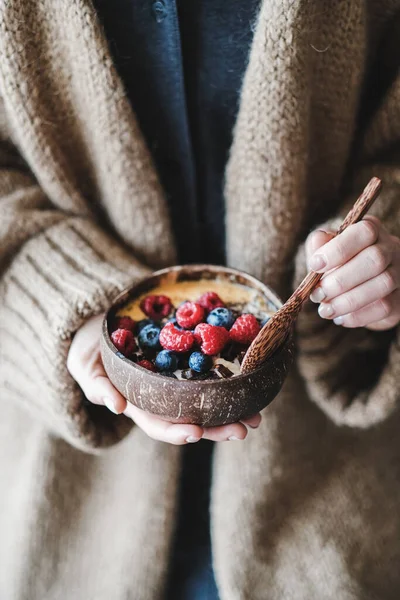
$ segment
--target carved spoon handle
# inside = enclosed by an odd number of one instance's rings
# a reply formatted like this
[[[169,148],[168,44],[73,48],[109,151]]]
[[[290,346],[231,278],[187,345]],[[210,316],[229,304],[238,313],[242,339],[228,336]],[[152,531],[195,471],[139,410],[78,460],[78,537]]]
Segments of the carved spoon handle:
[[[295,291],[286,302],[271,318],[261,330],[247,351],[241,366],[241,373],[247,373],[258,367],[274,353],[284,341],[302,306],[321,279],[323,274],[310,271]],[[335,234],[335,237],[341,233],[350,225],[356,223],[362,219],[379,195],[382,185],[381,179],[373,176]]]
[[[382,183],[379,178],[373,177],[369,182],[356,202],[334,235],[335,237],[344,231],[350,225],[357,223],[363,218],[377,198],[382,188]],[[310,271],[292,295],[287,302],[298,297],[304,303],[322,278],[323,274],[317,273]],[[299,311],[301,306],[300,304]]]

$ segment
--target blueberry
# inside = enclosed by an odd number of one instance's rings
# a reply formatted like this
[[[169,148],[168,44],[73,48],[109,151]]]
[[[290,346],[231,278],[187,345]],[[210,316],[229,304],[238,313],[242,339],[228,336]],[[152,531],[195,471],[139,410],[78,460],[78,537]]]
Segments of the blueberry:
[[[270,320],[270,317],[268,316],[264,318],[261,322],[261,328],[265,326],[264,325]]]
[[[189,367],[194,371],[198,373],[205,373],[211,369],[213,365],[213,361],[211,357],[203,354],[203,353],[195,351],[190,355],[189,362]]]
[[[228,308],[220,307],[215,309],[210,312],[207,318],[207,323],[214,326],[220,326],[225,328],[229,330],[232,326],[235,320],[233,313]]]
[[[171,372],[176,370],[178,367],[178,360],[177,356],[173,353],[167,350],[162,350],[157,356],[155,360],[155,364],[156,368],[160,371],[167,371]]]
[[[138,335],[142,330],[142,329],[148,325],[152,325],[155,323],[149,319],[145,319],[138,321],[136,325],[136,331]]]
[[[161,348],[159,341],[159,337],[161,329],[153,324],[148,324],[141,330],[138,336],[138,340],[139,346],[143,349],[157,349]]]
[[[171,318],[167,320],[169,321],[166,322],[170,322],[174,324],[175,328],[179,330],[183,330],[183,329],[178,323],[176,318],[174,317]]]

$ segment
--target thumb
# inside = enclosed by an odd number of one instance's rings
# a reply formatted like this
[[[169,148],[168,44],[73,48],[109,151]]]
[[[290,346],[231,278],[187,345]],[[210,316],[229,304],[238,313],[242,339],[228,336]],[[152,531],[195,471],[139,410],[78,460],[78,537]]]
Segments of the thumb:
[[[72,374],[74,378],[82,390],[87,399],[94,404],[105,405],[108,409],[116,414],[120,414],[126,409],[127,403],[121,394],[116,389],[108,378],[101,360],[100,352],[99,351],[90,363],[86,365],[81,363],[77,365]]]
[[[335,233],[332,231],[326,231],[321,229],[317,229],[310,234],[307,239],[305,247],[306,251],[306,255],[307,263],[308,264],[311,257],[320,247],[324,245],[328,242],[334,237]]]

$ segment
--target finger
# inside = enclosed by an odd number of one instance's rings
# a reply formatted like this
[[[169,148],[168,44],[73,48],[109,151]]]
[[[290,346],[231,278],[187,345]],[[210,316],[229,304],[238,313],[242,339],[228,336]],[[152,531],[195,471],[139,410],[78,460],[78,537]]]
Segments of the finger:
[[[366,328],[373,331],[383,331],[391,329],[394,327],[398,326],[400,321],[400,318],[395,315],[395,314],[390,317],[367,325]]]
[[[112,412],[116,414],[122,413],[125,409],[127,404],[125,399],[112,384],[106,374],[99,352],[94,354],[94,358],[87,359],[86,364],[77,360],[70,368],[71,374],[82,390],[86,398],[91,402],[98,405],[104,405]]]
[[[318,249],[311,257],[309,263],[310,269],[319,272],[324,272],[344,264],[363,250],[377,242],[380,230],[376,222],[370,219],[364,219],[358,223],[351,225],[347,228],[339,235],[326,243],[323,247]]]
[[[332,299],[348,291],[377,276],[385,271],[390,263],[392,258],[392,253],[389,247],[383,244],[376,244],[361,251],[358,255],[351,259],[342,266],[333,270],[322,278],[320,284],[316,290],[311,294],[310,299],[315,302],[320,302]],[[330,316],[326,314],[320,316]]]
[[[92,402],[96,404],[104,404],[109,410],[115,414],[121,414],[126,409],[127,403],[126,399],[124,398],[112,384],[106,375],[104,376],[98,375],[89,382],[86,393],[84,389],[84,392],[86,397]],[[87,394],[91,396],[89,398]]]
[[[251,427],[252,429],[256,429],[260,425],[262,418],[261,414],[259,413],[258,413],[246,419],[242,419],[241,422],[247,426]]]
[[[351,328],[360,327],[364,327],[368,325],[382,320],[391,319],[399,319],[400,315],[400,291],[396,289],[396,291],[382,299],[375,301],[359,310],[349,314],[337,317],[333,320],[335,324]]]
[[[176,424],[163,420],[156,416],[146,412],[127,402],[127,406],[123,413],[132,419],[147,435],[153,439],[164,442],[176,445],[182,445],[188,443],[194,443],[200,440],[203,436],[203,431],[202,427],[195,425]]]
[[[305,246],[306,247],[306,251],[307,263],[310,258],[320,247],[324,245],[334,237],[334,232],[327,231],[318,229],[311,233],[307,238]]]
[[[399,286],[398,277],[394,268],[390,267],[384,271],[384,272],[347,292],[335,297],[332,301],[328,302],[324,301],[319,308],[319,314],[324,318],[333,318],[355,312],[377,300],[384,298],[396,290]]]
[[[246,438],[248,431],[246,426],[242,423],[233,423],[227,425],[205,428],[203,438],[206,439],[217,442],[230,441],[234,441],[243,440]]]

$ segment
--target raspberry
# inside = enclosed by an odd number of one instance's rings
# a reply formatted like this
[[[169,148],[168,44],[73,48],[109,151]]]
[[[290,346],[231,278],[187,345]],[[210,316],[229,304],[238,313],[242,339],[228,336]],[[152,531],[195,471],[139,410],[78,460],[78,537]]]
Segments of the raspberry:
[[[172,309],[172,305],[171,301],[167,296],[159,295],[149,295],[142,300],[140,304],[141,310],[151,319],[156,320],[160,320],[165,317],[169,315]]]
[[[116,329],[111,335],[111,339],[114,345],[123,355],[128,356],[137,349],[137,347],[134,336],[132,332],[126,329]]]
[[[121,317],[116,317],[115,321],[115,325],[114,329],[125,329],[130,331],[133,333],[135,332],[136,324],[137,323],[128,316],[123,316]]]
[[[148,360],[144,359],[142,360],[137,362],[137,366],[138,365],[150,371],[155,372],[156,372],[156,369],[152,362]]]
[[[194,343],[194,334],[190,331],[179,330],[173,325],[175,324],[171,323],[167,323],[161,331],[159,340],[163,348],[167,350],[178,352],[186,352],[191,349]]]
[[[197,343],[201,345],[202,352],[207,355],[215,355],[222,351],[229,339],[229,332],[223,327],[210,325],[206,323],[201,323],[195,328],[194,335]]]
[[[231,339],[235,342],[242,344],[249,345],[255,338],[258,334],[261,328],[259,323],[254,315],[250,314],[243,314],[237,318],[235,322],[229,332]]]
[[[176,314],[176,320],[180,326],[186,329],[194,329],[196,325],[197,325],[203,321],[205,316],[205,309],[199,304],[192,302],[186,302],[177,309]]]
[[[225,307],[225,304],[215,292],[206,292],[198,299],[197,303],[209,312],[216,308]]]

